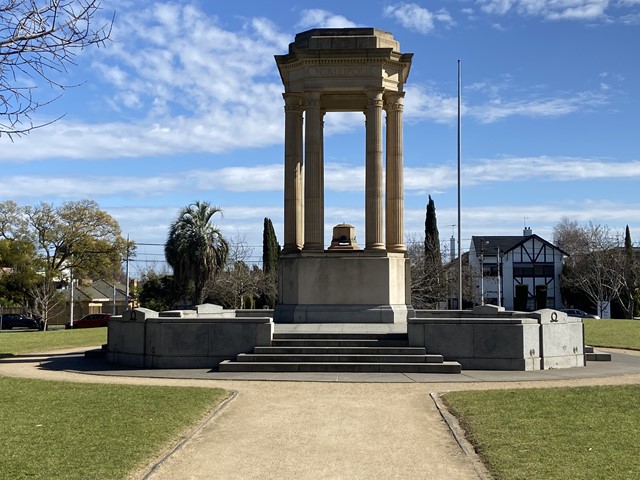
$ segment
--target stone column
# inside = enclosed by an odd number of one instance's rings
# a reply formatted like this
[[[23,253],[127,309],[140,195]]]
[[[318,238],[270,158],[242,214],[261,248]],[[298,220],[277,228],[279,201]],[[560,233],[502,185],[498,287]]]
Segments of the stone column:
[[[303,245],[302,190],[302,151],[303,147],[302,134],[302,96],[298,94],[283,93],[285,104],[285,159],[284,182],[284,242],[283,253],[290,253],[300,251]]]
[[[382,120],[383,90],[372,90],[367,92],[366,129],[366,167],[365,190],[365,226],[366,250],[384,250],[383,236],[382,183]]]
[[[403,128],[402,117],[404,92],[385,92],[385,107],[387,115],[386,146],[386,241],[387,251],[401,253],[407,252],[404,243],[404,199],[403,176]]]
[[[304,251],[324,251],[324,171],[322,146],[323,142],[323,129],[322,114],[320,106],[320,91],[305,92],[305,150],[304,222]]]

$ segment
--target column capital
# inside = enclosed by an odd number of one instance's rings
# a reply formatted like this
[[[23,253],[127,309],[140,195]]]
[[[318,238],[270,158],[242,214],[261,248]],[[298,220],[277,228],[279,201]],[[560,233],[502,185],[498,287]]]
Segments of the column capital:
[[[301,94],[295,93],[283,93],[283,98],[285,102],[285,111],[303,111],[303,98]]]
[[[404,100],[405,92],[401,92],[387,91],[384,95],[384,107],[386,111],[403,110],[404,104]]]
[[[321,94],[320,91],[305,91],[304,94],[304,103],[305,107],[320,108],[320,98]]]
[[[367,103],[367,108],[374,107],[383,107],[383,99],[384,89],[371,89],[366,91]]]

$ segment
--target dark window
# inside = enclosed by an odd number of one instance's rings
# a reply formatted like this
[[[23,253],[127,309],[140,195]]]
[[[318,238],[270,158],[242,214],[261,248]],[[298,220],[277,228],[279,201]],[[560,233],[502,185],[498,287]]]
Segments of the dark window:
[[[519,263],[521,264],[515,263],[513,269],[514,277],[554,277],[555,273],[554,265],[553,263],[525,264]]]

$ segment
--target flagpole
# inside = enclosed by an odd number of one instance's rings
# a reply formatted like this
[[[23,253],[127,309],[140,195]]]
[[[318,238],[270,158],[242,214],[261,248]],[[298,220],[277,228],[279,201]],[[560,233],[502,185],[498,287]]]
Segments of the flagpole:
[[[463,308],[463,291],[462,262],[461,227],[461,62],[458,58],[458,81],[457,86],[458,88],[457,105],[457,184],[458,206],[457,204],[458,249],[459,268],[458,275],[459,284],[458,297],[458,307],[461,311]]]

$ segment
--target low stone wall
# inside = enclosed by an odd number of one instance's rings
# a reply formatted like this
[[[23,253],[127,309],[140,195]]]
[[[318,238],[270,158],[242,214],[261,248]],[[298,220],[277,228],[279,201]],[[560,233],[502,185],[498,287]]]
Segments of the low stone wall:
[[[497,370],[516,370],[523,371],[584,366],[584,342],[583,325],[581,319],[570,317],[563,313],[548,309],[531,312],[508,312],[501,308],[493,306],[483,306],[470,311],[417,311],[415,318],[409,319],[407,329],[410,346],[425,346],[428,352],[441,354],[448,360],[458,361],[464,369]]]
[[[236,317],[214,306],[198,306],[198,310],[185,310],[162,312],[139,308],[125,312],[122,316],[115,316],[110,319],[108,330],[108,361],[123,365],[147,368],[215,368],[222,360],[234,359],[240,353],[249,353],[257,346],[270,346],[273,333],[273,323],[271,317]]]

